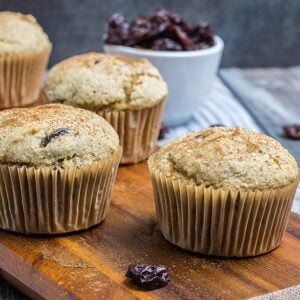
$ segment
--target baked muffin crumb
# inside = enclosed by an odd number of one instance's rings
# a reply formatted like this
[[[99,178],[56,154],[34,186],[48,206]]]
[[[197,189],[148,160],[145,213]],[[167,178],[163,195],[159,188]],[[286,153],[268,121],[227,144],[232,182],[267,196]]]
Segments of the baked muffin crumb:
[[[138,109],[151,107],[159,103],[165,99],[167,95],[167,89],[166,85],[157,69],[147,59],[133,59],[107,54],[92,52],[67,58],[54,66],[48,73],[43,90],[44,95],[49,102],[57,102],[71,105],[91,110],[95,112],[106,110],[115,110]]]
[[[51,44],[47,35],[43,30],[36,20],[32,15],[25,15],[20,13],[7,11],[2,11],[0,14],[0,54],[5,54],[7,55],[19,53],[34,53],[42,51],[49,48]]]
[[[240,128],[217,127],[213,127],[202,131],[192,133],[184,137],[171,141],[150,157],[149,162],[150,168],[155,169],[159,171],[166,176],[181,180],[187,183],[209,187],[228,189],[234,188],[247,190],[281,188],[296,181],[298,174],[298,167],[295,160],[282,145],[270,137],[261,133],[257,133]]]
[[[110,124],[98,115],[89,111],[60,104],[49,104],[30,108],[18,108],[5,110],[0,112],[0,162],[24,165],[40,166],[44,165],[65,167],[80,166],[105,160],[115,153],[119,148],[119,139],[117,134]]]

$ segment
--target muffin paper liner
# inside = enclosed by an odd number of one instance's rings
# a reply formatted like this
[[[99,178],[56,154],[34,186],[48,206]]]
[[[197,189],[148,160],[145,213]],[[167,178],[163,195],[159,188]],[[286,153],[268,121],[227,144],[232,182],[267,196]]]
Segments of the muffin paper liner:
[[[81,167],[56,168],[49,166],[34,167],[11,165],[0,165],[0,228],[21,233],[32,234],[55,234],[76,231],[86,229],[103,221],[108,211],[112,188],[117,171],[122,152],[121,147],[113,156],[100,163],[95,163]]]
[[[294,183],[280,189],[246,191],[215,189],[211,187],[189,185],[180,181],[165,177],[157,170],[150,170],[152,177],[157,219],[164,237],[172,243],[182,248],[203,254],[227,257],[243,257],[259,255],[275,249],[280,243],[285,230],[299,179]]]
[[[153,107],[137,110],[126,110],[120,111],[116,110],[110,111],[99,111],[98,114],[107,120],[112,125],[119,135],[120,143],[123,148],[123,155],[121,160],[121,164],[137,163],[146,159],[154,152],[160,129],[160,122],[165,101],[163,101]]]
[[[38,100],[40,92],[42,77],[47,65],[51,50],[51,47],[50,47],[38,53],[26,54],[9,54],[0,56],[0,108],[6,108],[29,105]]]

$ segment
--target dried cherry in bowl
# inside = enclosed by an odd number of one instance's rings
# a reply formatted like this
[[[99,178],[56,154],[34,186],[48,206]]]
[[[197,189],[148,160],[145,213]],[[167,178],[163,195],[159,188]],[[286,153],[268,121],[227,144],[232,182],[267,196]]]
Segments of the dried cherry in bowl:
[[[211,90],[213,84],[218,70],[224,46],[223,40],[219,37],[215,35],[214,39],[215,43],[211,47],[199,50],[185,51],[166,51],[142,49],[119,45],[104,45],[104,51],[111,54],[116,54],[134,58],[146,58],[154,64],[160,71],[168,85],[169,94],[163,118],[163,122],[169,126],[178,125],[188,121],[195,109],[204,101]]]

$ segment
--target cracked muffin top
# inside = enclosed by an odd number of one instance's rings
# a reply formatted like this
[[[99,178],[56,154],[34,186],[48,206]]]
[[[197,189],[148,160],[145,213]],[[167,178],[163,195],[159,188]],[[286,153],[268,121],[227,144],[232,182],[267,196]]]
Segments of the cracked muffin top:
[[[17,108],[5,110],[0,112],[0,162],[17,164],[21,165],[38,166],[42,165],[67,167],[80,166],[104,160],[119,150],[119,139],[117,134],[110,124],[97,114],[89,111],[60,104],[49,104],[30,108]]]
[[[93,52],[72,57],[62,61],[53,67],[49,72],[46,79],[43,91],[44,97],[50,102],[58,102],[88,109],[95,111],[106,110],[116,110],[137,109],[151,107],[159,103],[165,99],[167,95],[167,86],[157,69],[147,59],[131,59],[119,56]]]
[[[228,189],[234,188],[243,190],[266,189],[280,188],[289,185],[297,180],[298,172],[298,166],[293,156],[274,139],[266,135],[239,128],[217,127],[213,127],[202,131],[192,133],[184,137],[171,141],[150,157],[149,162],[149,166],[151,170],[156,170],[168,177],[181,180],[189,184],[202,185],[209,187]]]
[[[0,54],[22,53],[27,52],[33,53],[42,51],[51,47],[51,44],[46,33],[44,32],[42,28],[37,22],[35,18],[31,15],[25,15],[20,13],[5,11],[0,13]]]

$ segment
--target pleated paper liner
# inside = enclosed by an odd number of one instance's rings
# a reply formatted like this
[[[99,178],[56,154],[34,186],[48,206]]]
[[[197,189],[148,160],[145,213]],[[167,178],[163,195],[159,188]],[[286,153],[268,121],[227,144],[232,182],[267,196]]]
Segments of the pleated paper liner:
[[[203,254],[227,257],[245,257],[259,255],[270,251],[279,246],[287,224],[298,181],[283,188],[261,191],[242,191],[207,188],[203,186],[187,185],[182,182],[165,177],[156,170],[149,170],[152,174],[157,220],[164,237],[172,243],[182,248]]]
[[[32,234],[55,234],[76,231],[86,229],[103,221],[108,211],[111,193],[122,151],[121,147],[117,152],[103,162],[87,165],[82,167],[56,168],[46,166],[40,167],[32,167],[12,165],[0,165],[0,228],[21,233]]]
[[[120,143],[123,148],[123,155],[121,160],[121,164],[137,163],[146,159],[154,152],[159,133],[161,118],[165,101],[163,101],[153,107],[136,110],[126,110],[120,111],[116,110],[110,111],[101,111],[97,113],[107,120],[112,125],[119,135]]]
[[[42,78],[48,62],[49,56],[52,48],[50,47],[38,53],[18,54],[14,54],[0,55],[0,109],[20,106],[24,106],[32,104],[38,100],[40,92]]]

